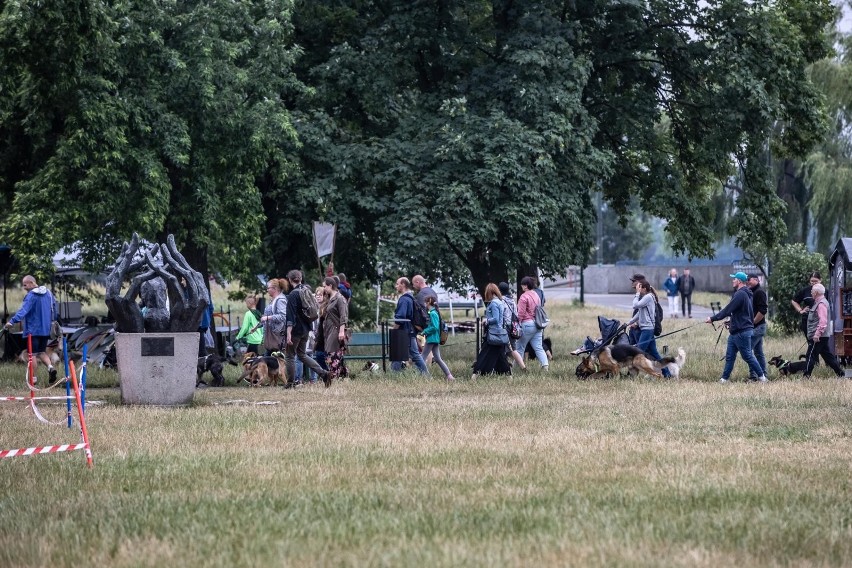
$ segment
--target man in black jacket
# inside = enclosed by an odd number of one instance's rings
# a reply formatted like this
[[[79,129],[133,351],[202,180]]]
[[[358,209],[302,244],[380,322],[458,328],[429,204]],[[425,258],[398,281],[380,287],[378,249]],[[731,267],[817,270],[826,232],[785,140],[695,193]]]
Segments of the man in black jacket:
[[[766,322],[766,316],[768,309],[768,302],[766,293],[760,286],[760,278],[758,274],[751,272],[748,276],[747,285],[751,289],[752,295],[753,314],[754,329],[751,342],[753,353],[763,371],[763,375],[766,375],[766,360],[763,347],[763,342],[766,332],[767,327]],[[757,375],[750,371],[750,380],[757,380]]]
[[[307,355],[306,348],[309,335],[313,324],[303,316],[300,292],[303,287],[302,280],[302,273],[298,270],[292,270],[286,275],[291,284],[292,289],[287,298],[286,325],[286,340],[285,365],[287,376],[287,387],[301,386],[301,381],[296,381],[295,357],[301,361],[304,367],[308,367],[323,378],[328,374],[315,360]]]
[[[682,316],[692,318],[691,313],[691,297],[695,287],[695,279],[691,276],[689,268],[685,268],[682,275],[677,278],[676,285],[681,297]]]

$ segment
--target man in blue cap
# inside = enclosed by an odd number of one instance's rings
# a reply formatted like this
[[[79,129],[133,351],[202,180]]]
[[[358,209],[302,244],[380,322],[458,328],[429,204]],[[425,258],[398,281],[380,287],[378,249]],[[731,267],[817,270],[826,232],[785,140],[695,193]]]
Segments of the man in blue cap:
[[[709,323],[730,317],[725,366],[719,383],[728,383],[733,369],[738,351],[759,383],[768,381],[753,353],[751,343],[754,327],[754,319],[752,299],[752,293],[747,285],[748,277],[744,272],[738,272],[730,275],[735,292],[731,300],[724,308],[714,315],[706,319],[704,323]]]

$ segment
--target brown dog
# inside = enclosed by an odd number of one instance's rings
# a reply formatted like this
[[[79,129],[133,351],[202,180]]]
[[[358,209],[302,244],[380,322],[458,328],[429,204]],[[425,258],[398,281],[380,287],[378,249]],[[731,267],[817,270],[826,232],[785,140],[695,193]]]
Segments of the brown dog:
[[[248,380],[252,386],[278,386],[279,382],[282,386],[286,385],[285,361],[282,352],[275,352],[270,356],[258,356],[253,359],[250,365],[250,370]]]
[[[575,371],[577,378],[584,379],[596,376],[614,376],[620,373],[621,368],[627,368],[629,374],[635,375],[641,372],[656,377],[662,377],[661,368],[676,361],[671,357],[665,357],[657,362],[650,360],[643,351],[634,346],[627,345],[604,346],[588,357],[584,358],[577,367]]]

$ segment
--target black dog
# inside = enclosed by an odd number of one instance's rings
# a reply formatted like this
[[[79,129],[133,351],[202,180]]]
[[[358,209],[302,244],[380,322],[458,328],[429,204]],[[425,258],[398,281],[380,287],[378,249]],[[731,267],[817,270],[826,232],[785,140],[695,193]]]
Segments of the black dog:
[[[542,346],[549,361],[553,359],[551,338],[546,337],[542,339]],[[528,343],[525,352],[525,359],[532,360],[536,358],[536,356],[531,343]]]
[[[806,371],[807,364],[804,360],[807,355],[800,355],[800,361],[793,362],[785,360],[779,356],[774,357],[769,360],[768,363],[777,367],[781,375],[785,376]]]
[[[211,354],[204,357],[198,357],[197,368],[197,386],[202,384],[204,385],[208,384],[202,378],[203,374],[209,371],[213,378],[211,386],[216,387],[220,387],[224,386],[223,366],[223,360],[217,355]]]

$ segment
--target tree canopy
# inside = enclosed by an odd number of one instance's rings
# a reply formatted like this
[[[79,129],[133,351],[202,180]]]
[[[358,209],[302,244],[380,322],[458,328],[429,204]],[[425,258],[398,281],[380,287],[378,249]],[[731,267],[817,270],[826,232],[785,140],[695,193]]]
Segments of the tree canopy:
[[[154,241],[173,232],[193,266],[206,273],[208,254],[219,270],[232,271],[248,263],[259,247],[263,233],[261,196],[255,180],[262,175],[281,176],[289,169],[286,155],[297,142],[285,102],[302,88],[289,69],[298,53],[290,38],[290,17],[288,1],[231,2],[226,0],[172,3],[59,0],[47,3],[8,1],[0,4],[0,189],[11,210],[4,215],[2,236],[10,242],[25,265],[38,266],[62,246],[77,241],[89,267],[100,268],[113,260],[121,243],[135,231]]]
[[[271,0],[164,3],[63,0],[47,3],[0,0],[0,191],[6,203],[1,232],[27,264],[48,257],[61,245],[80,240],[89,260],[109,261],[115,245],[137,229],[143,236],[174,232],[190,258],[228,274],[251,271],[270,255],[276,270],[313,263],[309,246],[310,220],[318,218],[339,224],[337,265],[353,276],[373,277],[380,271],[418,271],[457,284],[505,279],[519,267],[536,266],[550,274],[586,260],[594,241],[593,192],[601,191],[613,211],[627,219],[635,202],[645,213],[666,219],[667,240],[675,251],[697,256],[712,255],[715,196],[736,167],[743,171],[734,229],[739,239],[774,244],[782,233],[781,204],[767,178],[766,151],[803,156],[822,136],[825,119],[821,97],[806,74],[807,66],[830,53],[824,29],[835,14],[829,0],[682,2],[678,0],[350,0]]]
[[[460,264],[470,270],[477,285],[505,277],[516,265],[535,264],[547,272],[559,272],[570,262],[582,263],[593,242],[592,190],[601,189],[614,211],[628,216],[631,198],[638,198],[642,210],[667,220],[666,228],[673,250],[701,256],[712,255],[713,195],[737,166],[744,174],[735,229],[740,239],[775,244],[784,229],[776,214],[784,209],[769,183],[763,157],[768,147],[800,156],[821,137],[824,121],[821,99],[806,75],[806,66],[830,52],[822,30],[834,15],[829,1],[781,2],[768,5],[731,0],[705,5],[668,0],[571,2],[504,0],[454,2],[305,2],[297,4],[296,38],[313,41],[299,77],[316,89],[323,129],[305,133],[305,148],[312,147],[312,155],[303,158],[304,182],[323,194],[328,218],[347,219],[353,194],[371,218],[382,260],[453,280]]]

